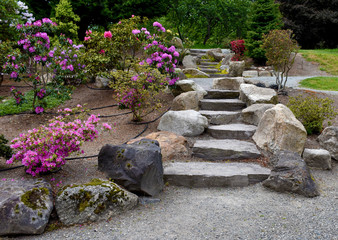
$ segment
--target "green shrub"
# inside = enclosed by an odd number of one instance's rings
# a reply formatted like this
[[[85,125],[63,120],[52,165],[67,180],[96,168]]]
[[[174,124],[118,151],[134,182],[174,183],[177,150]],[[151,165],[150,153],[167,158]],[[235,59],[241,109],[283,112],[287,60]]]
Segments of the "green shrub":
[[[6,159],[10,159],[13,153],[11,148],[5,144],[9,143],[8,142],[8,140],[3,136],[5,135],[0,135],[0,157],[4,157]]]
[[[303,95],[299,95],[295,97],[290,97],[289,102],[287,106],[291,109],[295,116],[304,126],[308,134],[320,133],[323,127],[323,122],[328,119],[332,120],[338,113],[332,104],[334,101],[328,98],[322,99],[319,98],[314,95],[303,97]]]

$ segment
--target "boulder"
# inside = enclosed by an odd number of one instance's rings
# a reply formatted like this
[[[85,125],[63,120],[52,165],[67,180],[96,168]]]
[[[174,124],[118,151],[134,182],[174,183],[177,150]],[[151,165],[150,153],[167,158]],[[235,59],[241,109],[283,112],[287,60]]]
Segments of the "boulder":
[[[238,90],[241,84],[245,82],[244,81],[243,77],[226,77],[222,78],[217,78],[213,80],[213,84],[212,88],[214,89],[225,90]]]
[[[308,168],[304,160],[296,153],[288,151],[281,151],[276,153],[271,160],[273,164],[273,168],[270,175],[268,179],[263,182],[263,186],[274,190],[280,192],[291,192],[306,196],[307,197],[314,197],[319,196],[319,193]]]
[[[0,217],[1,221],[0,228],[0,236],[5,235],[28,234],[42,234],[49,220],[49,218],[53,208],[53,199],[51,185],[44,180],[40,179],[35,179],[15,180],[3,179],[0,182]]]
[[[165,131],[161,131],[159,132],[155,132],[151,133],[144,137],[140,137],[132,140],[127,143],[130,144],[145,138],[155,140],[159,142],[159,145],[161,149],[162,157],[162,158],[166,160],[183,156],[187,156],[189,155],[187,139],[182,136],[176,134],[171,132]]]
[[[190,91],[188,92],[182,93],[176,97],[175,97],[173,101],[173,105],[172,110],[176,111],[183,110],[194,110],[198,111],[199,109],[199,101],[202,100],[205,94],[204,92],[198,91]]]
[[[226,53],[224,57],[221,61],[221,65],[229,65],[232,57],[236,54],[232,53],[227,53],[227,55]]]
[[[258,126],[259,123],[265,111],[275,106],[274,104],[254,104],[242,110],[242,116],[243,122],[257,126]]]
[[[107,177],[113,179],[118,184],[130,191],[134,193],[145,195],[155,196],[162,190],[164,185],[163,180],[163,171],[161,150],[157,141],[148,139],[143,139],[131,144],[113,145],[107,144],[101,148],[98,158],[98,169],[106,174]]]
[[[186,55],[183,59],[182,63],[185,68],[195,68],[196,70],[197,66],[197,60],[198,58],[196,56]]]
[[[338,160],[338,126],[331,126],[326,128],[325,128],[317,139],[322,147],[330,152],[332,158],[336,160]]]
[[[59,219],[63,224],[68,225],[104,220],[117,215],[136,206],[138,202],[138,197],[135,195],[123,189],[113,182],[101,179],[92,179],[89,183],[78,185],[69,185],[62,188],[58,193],[55,206]]]
[[[211,49],[206,52],[206,54],[209,58],[214,59],[217,61],[215,57],[216,53],[218,56],[218,54],[222,54],[222,50],[219,48],[215,48],[217,49]],[[219,61],[221,61],[220,59]]]
[[[175,68],[175,73],[177,73],[180,81],[181,80],[187,79],[187,78],[183,72],[180,68]]]
[[[166,131],[173,132],[180,135],[190,137],[197,136],[203,133],[205,129],[208,125],[208,121],[206,117],[202,116],[199,112],[192,110],[185,110],[183,111],[169,111],[163,115],[158,126],[158,130],[162,131]]]
[[[254,70],[246,70],[248,71],[243,71],[243,72],[242,76],[245,77],[258,77],[258,72]]]
[[[178,96],[180,94],[184,92],[194,91],[203,92],[204,95],[208,93],[201,87],[201,86],[197,84],[192,80],[181,80],[176,82],[176,88],[172,90],[172,94],[173,92],[174,96]]]
[[[188,77],[201,78],[209,78],[210,76],[210,75],[195,68],[185,68],[187,69],[183,69],[183,73]]]
[[[240,91],[240,99],[244,102],[249,106],[256,103],[266,103],[277,104],[278,102],[278,96],[275,90],[268,88],[266,88],[258,87],[252,84],[241,84],[239,89]]]
[[[254,135],[253,134],[253,139],[260,148],[272,153],[273,153],[277,150],[287,150],[298,153],[300,155],[302,154],[307,137],[307,134],[305,129],[301,122],[297,120],[291,110],[282,104],[278,104],[270,109],[266,110],[258,125],[257,129]]]
[[[259,71],[258,74],[258,76],[263,77],[271,77],[272,75],[270,71],[264,70],[263,71]]]
[[[173,37],[173,38],[170,43],[170,44],[175,46],[175,47],[180,49],[184,49],[183,43],[181,39],[177,37]]]
[[[305,148],[303,154],[303,158],[308,166],[322,169],[327,170],[331,170],[331,157],[330,152],[324,149],[309,149]]]
[[[110,80],[110,79],[102,77],[97,76],[95,79],[95,86],[98,88],[105,88],[109,86]]]
[[[245,66],[245,62],[243,61],[230,61],[229,68],[229,76],[232,77],[241,77],[243,73]]]

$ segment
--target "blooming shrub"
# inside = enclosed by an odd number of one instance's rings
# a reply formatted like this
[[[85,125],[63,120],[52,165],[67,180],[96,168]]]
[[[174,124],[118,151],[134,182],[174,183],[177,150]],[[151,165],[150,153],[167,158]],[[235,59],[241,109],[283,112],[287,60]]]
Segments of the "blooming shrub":
[[[232,58],[231,60],[234,61],[241,61],[243,59],[245,50],[245,44],[244,40],[236,40],[229,43],[231,44],[231,48],[232,50],[235,54]]]
[[[19,137],[12,140],[11,148],[18,151],[7,161],[7,164],[11,164],[15,161],[21,161],[26,168],[26,172],[36,177],[39,173],[54,170],[59,168],[66,163],[66,157],[73,153],[80,153],[81,147],[84,142],[94,140],[98,135],[97,127],[99,119],[97,115],[92,115],[86,120],[82,120],[78,118],[73,119],[71,114],[80,110],[81,108],[71,109],[67,108],[58,111],[61,115],[51,120],[48,125],[34,129],[20,135]],[[106,129],[112,129],[106,122],[103,127]]]

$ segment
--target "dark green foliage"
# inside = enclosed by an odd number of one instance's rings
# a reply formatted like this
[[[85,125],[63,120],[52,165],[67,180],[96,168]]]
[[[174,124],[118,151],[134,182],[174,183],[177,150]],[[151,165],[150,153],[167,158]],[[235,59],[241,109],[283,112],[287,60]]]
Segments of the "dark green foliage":
[[[295,116],[304,126],[308,134],[320,133],[323,127],[323,122],[328,119],[333,119],[338,113],[332,104],[335,102],[329,98],[321,99],[313,95],[305,97],[301,95],[295,97],[291,97],[287,106],[291,109]]]
[[[256,0],[252,5],[250,26],[248,34],[246,42],[246,46],[248,51],[249,56],[253,58],[256,63],[260,63],[262,64],[266,62],[265,51],[260,47],[262,44],[262,38],[263,34],[267,34],[270,30],[277,29],[281,29],[282,25],[281,15],[279,11],[278,4],[274,4],[274,0]]]
[[[338,28],[338,0],[296,0],[298,1],[290,0],[277,0],[280,4],[280,10],[283,16],[283,20],[286,28],[293,30],[296,39],[304,49],[321,48],[337,48],[338,44],[338,34],[336,33]]]
[[[11,22],[19,18],[15,11],[18,7],[18,6],[15,0],[1,0],[0,3],[0,40],[4,41],[8,39],[12,40],[13,36],[15,35],[15,31],[14,28],[11,28],[10,25]]]
[[[8,140],[3,136],[5,135],[0,135],[0,157],[4,157],[6,159],[10,159],[13,153],[11,148],[5,144],[9,143],[8,142]]]

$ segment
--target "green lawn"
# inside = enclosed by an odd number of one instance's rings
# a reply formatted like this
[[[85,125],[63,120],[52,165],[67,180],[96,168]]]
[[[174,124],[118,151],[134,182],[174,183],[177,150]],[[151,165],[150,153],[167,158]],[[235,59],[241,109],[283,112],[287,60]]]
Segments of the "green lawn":
[[[327,72],[328,73],[334,75],[338,75],[338,49],[319,49],[315,50],[300,50],[300,52],[305,59],[309,61],[314,61],[319,63],[320,65],[320,69]]]
[[[4,101],[0,101],[0,116],[2,116],[10,114],[15,114],[28,111],[32,111],[33,91],[31,90],[25,94],[25,98],[26,100],[20,105],[16,105],[15,101],[13,97],[9,97]],[[56,95],[58,94],[54,93],[46,97],[47,105],[47,109],[56,107],[57,106],[61,104],[72,97],[70,97],[71,93],[71,90],[66,91],[68,90],[64,89],[66,90],[60,95]]]
[[[338,77],[313,77],[315,78],[311,78],[305,79],[300,82],[300,86],[302,87],[320,90],[337,91],[338,91]]]

